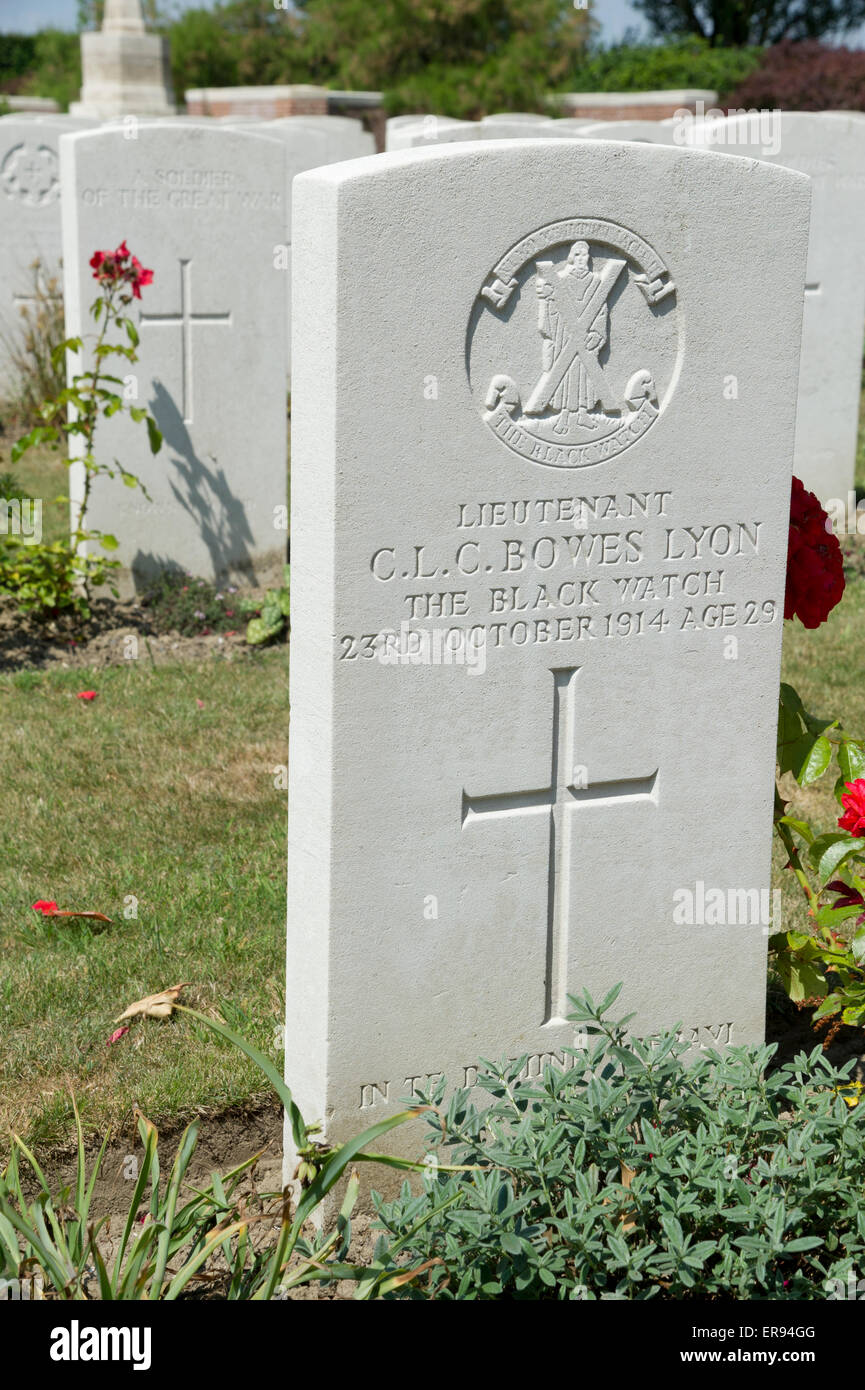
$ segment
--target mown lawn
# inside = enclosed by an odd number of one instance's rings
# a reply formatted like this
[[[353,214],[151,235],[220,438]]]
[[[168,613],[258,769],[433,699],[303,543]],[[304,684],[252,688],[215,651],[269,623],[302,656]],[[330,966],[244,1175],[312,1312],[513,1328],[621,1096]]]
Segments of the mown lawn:
[[[190,982],[188,1001],[206,1008],[227,998],[242,1029],[277,1056],[277,1029],[283,1013],[286,798],[278,772],[287,755],[287,656],[284,648],[258,653],[252,660],[152,668],[146,659],[93,673],[57,669],[0,676],[4,803],[0,837],[0,1134],[11,1127],[42,1143],[69,1135],[68,1085],[73,1084],[88,1129],[127,1120],[134,1102],[155,1120],[239,1102],[262,1087],[251,1065],[180,1015],[167,1024],[140,1019],[123,1039],[108,1047],[115,1017],[137,998],[181,982]],[[61,908],[104,911],[113,923],[99,931],[76,919],[43,919],[29,907],[37,899],[55,900]],[[98,691],[91,704],[75,697],[86,688]]]

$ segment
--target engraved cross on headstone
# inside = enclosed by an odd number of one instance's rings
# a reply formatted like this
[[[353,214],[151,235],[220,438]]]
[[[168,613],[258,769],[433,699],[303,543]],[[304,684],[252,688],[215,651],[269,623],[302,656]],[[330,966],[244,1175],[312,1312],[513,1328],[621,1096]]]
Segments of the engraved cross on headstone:
[[[184,424],[191,424],[193,420],[193,393],[192,328],[198,325],[216,325],[227,326],[231,324],[232,317],[230,312],[205,314],[192,312],[191,275],[191,260],[180,258],[180,312],[173,314],[140,313],[139,323],[143,326],[179,326],[182,331],[182,411]]]
[[[621,801],[647,801],[657,805],[657,769],[648,776],[589,783],[575,765],[575,727],[574,686],[579,667],[553,669],[554,689],[551,778],[549,786],[540,789],[471,797],[463,790],[462,807],[462,828],[479,819],[535,813],[546,814],[549,819],[549,847],[547,905],[547,940],[544,1023],[564,1021],[568,1007],[568,940],[571,917],[570,882],[574,809],[592,805],[602,806]]]

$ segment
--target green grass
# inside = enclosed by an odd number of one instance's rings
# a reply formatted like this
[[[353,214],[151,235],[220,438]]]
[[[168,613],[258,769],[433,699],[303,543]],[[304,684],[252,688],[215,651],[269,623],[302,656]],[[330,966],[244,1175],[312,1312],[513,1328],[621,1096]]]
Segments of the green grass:
[[[117,1014],[146,994],[189,980],[188,1001],[206,1009],[227,997],[238,1011],[233,1021],[276,1056],[276,1028],[281,1023],[284,958],[286,800],[274,784],[274,768],[287,760],[287,656],[284,648],[257,653],[250,661],[152,668],[145,660],[96,672],[52,670],[0,676],[4,808],[0,833],[0,1044],[0,1135],[12,1127],[40,1144],[67,1137],[72,1127],[67,1085],[73,1084],[88,1131],[127,1121],[134,1102],[155,1121],[243,1101],[262,1085],[252,1065],[179,1015],[167,1023],[140,1019],[122,1041],[107,1047]],[[98,932],[82,921],[43,919],[29,907],[37,899],[56,900],[61,908],[106,912],[114,922]],[[90,705],[75,698],[82,688],[99,691]]]
[[[4,436],[0,441],[0,472],[12,472],[23,496],[42,500],[42,539],[47,543],[68,539],[69,534],[70,516],[68,497],[68,470],[59,455],[44,447],[37,447],[27,451],[14,466],[10,461],[11,447],[15,439],[11,436]]]

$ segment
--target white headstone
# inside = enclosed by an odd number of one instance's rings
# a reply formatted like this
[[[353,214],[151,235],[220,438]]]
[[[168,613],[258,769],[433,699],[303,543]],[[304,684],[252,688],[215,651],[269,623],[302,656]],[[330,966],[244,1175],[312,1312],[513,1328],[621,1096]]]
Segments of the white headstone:
[[[91,127],[95,122],[55,116],[49,118],[8,116],[0,118],[0,398],[14,392],[16,382],[5,341],[19,338],[22,326],[22,312],[28,304],[35,308],[33,263],[39,261],[43,289],[56,280],[60,294],[61,250],[60,199],[58,142],[64,131]]]
[[[584,118],[576,117],[561,117],[555,119],[554,124],[560,129],[569,131],[572,134],[581,134],[586,130],[599,123],[595,121],[588,121]]]
[[[694,1046],[755,1042],[764,1036],[766,926],[729,924],[729,893],[745,894],[757,916],[769,893],[775,726],[809,195],[807,180],[785,170],[657,145],[529,141],[416,150],[302,175],[295,181],[291,720],[286,1074],[303,1114],[339,1143],[445,1073],[451,1084],[471,1084],[477,1057],[527,1056],[531,1074],[575,1044],[567,993],[626,983],[618,1006],[643,1034],[678,1023]],[[708,891],[725,899],[720,924],[702,925]],[[724,394],[727,373],[750,385],[733,403]],[[418,1132],[395,1137],[417,1155]]]
[[[481,125],[497,124],[508,125],[514,124],[525,125],[541,125],[549,123],[552,118],[535,112],[501,112],[490,114],[481,118]]]
[[[68,332],[93,335],[89,306],[99,292],[88,262],[95,250],[113,249],[123,240],[155,278],[134,305],[140,340],[130,399],[152,411],[165,438],[161,453],[151,457],[144,428],[120,414],[97,427],[97,461],[109,464],[114,457],[142,480],[153,500],[102,475],[94,480],[88,524],[116,536],[121,546],[115,554],[137,579],[171,565],[205,577],[254,572],[283,553],[286,539],[276,509],[286,503],[285,294],[282,264],[286,198],[284,148],[278,140],[213,127],[142,124],[134,141],[111,129],[64,137],[61,143],[64,266]],[[82,474],[76,465],[70,481],[74,503],[80,495]]]
[[[374,136],[365,130],[360,121],[350,117],[303,115],[277,118],[270,125],[284,125],[288,123],[324,133],[327,140],[327,162],[337,162],[377,153]]]
[[[484,118],[480,121],[460,121],[437,117],[425,117],[420,124],[404,127],[394,132],[390,139],[389,149],[421,148],[433,144],[474,142],[478,140],[490,140],[540,138],[572,138],[582,133],[580,127],[586,123],[562,119],[555,120],[539,117],[518,116],[511,122],[505,116]]]
[[[813,189],[794,470],[808,488],[824,501],[838,499],[845,504],[854,481],[865,323],[865,122],[848,114],[771,112],[755,116],[739,116],[690,127],[689,137],[721,154],[760,158],[811,176]]]
[[[572,130],[563,128],[557,121],[541,115],[524,113],[515,113],[511,115],[501,113],[482,118],[479,124],[479,137],[486,139],[536,138],[570,138],[573,134]]]
[[[637,120],[623,120],[621,121],[603,121],[584,126],[580,133],[583,138],[640,141],[663,144],[674,144],[673,129],[659,121]]]
[[[454,131],[469,131],[472,138],[479,138],[477,123],[430,114],[418,116],[393,118],[388,121],[386,131],[386,150],[390,152],[425,144],[441,143],[444,137],[444,133]]]
[[[286,165],[286,197],[284,241],[287,251],[287,272],[285,276],[287,337],[286,342],[287,349],[286,362],[290,380],[291,274],[291,245],[292,187],[294,178],[301,172],[335,161],[333,152],[334,142],[325,131],[286,119],[278,119],[256,127],[264,134],[279,139],[284,148]]]

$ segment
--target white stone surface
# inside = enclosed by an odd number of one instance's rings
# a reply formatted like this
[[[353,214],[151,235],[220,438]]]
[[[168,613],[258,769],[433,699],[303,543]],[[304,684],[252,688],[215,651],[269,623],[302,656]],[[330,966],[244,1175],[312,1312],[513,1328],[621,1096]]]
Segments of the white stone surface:
[[[560,117],[555,119],[555,125],[562,130],[566,130],[570,133],[576,135],[580,135],[590,127],[599,124],[595,121],[588,121],[583,117]]]
[[[59,165],[58,142],[64,131],[91,127],[95,123],[56,116],[11,116],[0,117],[0,398],[14,391],[16,379],[8,357],[7,340],[18,339],[23,329],[22,312],[31,301],[34,291],[32,265],[37,259],[42,266],[43,284],[61,277],[61,245]]]
[[[392,118],[387,122],[386,133],[386,151],[390,152],[426,144],[441,143],[444,131],[469,131],[472,138],[478,138],[478,126],[476,122],[462,121],[447,117],[429,114],[417,116]]]
[[[564,139],[582,135],[582,127],[587,123],[564,118],[555,120],[539,116],[517,115],[512,122],[504,116],[488,117],[478,121],[460,121],[437,117],[425,117],[422,124],[400,128],[390,136],[389,150],[420,148],[434,144],[473,142],[480,140],[543,138]]]
[[[61,144],[64,261],[68,332],[93,334],[88,308],[99,292],[88,263],[95,249],[113,249],[123,240],[155,278],[134,307],[140,335],[139,360],[134,369],[138,403],[152,411],[165,437],[161,453],[152,457],[144,427],[121,415],[99,425],[96,446],[97,460],[109,464],[114,457],[144,481],[153,502],[113,478],[95,479],[89,524],[117,536],[121,546],[116,555],[137,580],[162,567],[178,566],[205,577],[254,572],[284,551],[285,535],[274,509],[286,503],[285,288],[277,254],[285,230],[285,155],[282,143],[255,133],[143,123],[133,141],[114,129],[63,137]],[[81,474],[75,465],[70,482],[74,503],[80,496]]]
[[[696,1046],[763,1039],[767,936],[762,925],[679,925],[680,891],[734,891],[769,892],[775,731],[798,362],[810,193],[803,177],[765,164],[646,144],[532,140],[415,150],[302,174],[295,183],[292,516],[292,632],[286,1077],[307,1120],[324,1119],[329,1141],[344,1141],[444,1073],[451,1083],[471,1083],[477,1058],[528,1055],[530,1072],[576,1041],[565,994],[625,982],[617,1012],[635,1011],[640,1033],[677,1024]],[[422,1127],[394,1132],[394,1146],[418,1156]],[[728,372],[744,384],[735,403],[724,397]]]
[[[824,501],[835,498],[845,502],[854,480],[865,321],[865,122],[847,114],[773,112],[761,119],[743,115],[690,127],[689,138],[721,154],[756,157],[805,173],[812,178],[813,190],[794,472]]]
[[[168,41],[164,37],[146,33],[139,0],[106,0],[102,29],[81,34],[82,80],[81,100],[69,107],[73,114],[105,119],[124,114],[149,115],[169,114],[176,111],[172,96]]]
[[[275,126],[287,123],[323,133],[326,137],[327,163],[371,155],[376,152],[374,136],[365,130],[360,121],[350,117],[302,115],[277,118],[267,124]]]
[[[283,146],[285,158],[286,192],[285,221],[283,240],[286,250],[286,272],[284,278],[286,297],[286,365],[290,382],[290,355],[292,300],[291,247],[292,193],[293,180],[299,173],[334,161],[334,140],[326,131],[294,122],[289,118],[271,121],[257,127],[261,133],[278,139]]]
[[[636,121],[599,121],[583,127],[580,133],[583,138],[637,141],[662,144],[674,144],[673,127],[658,121]]]
[[[431,119],[424,113],[409,113],[386,119],[385,125],[385,147],[387,152],[403,147],[399,142],[401,132],[416,126],[422,126],[425,119]],[[432,119],[436,121],[447,118],[433,116]]]

